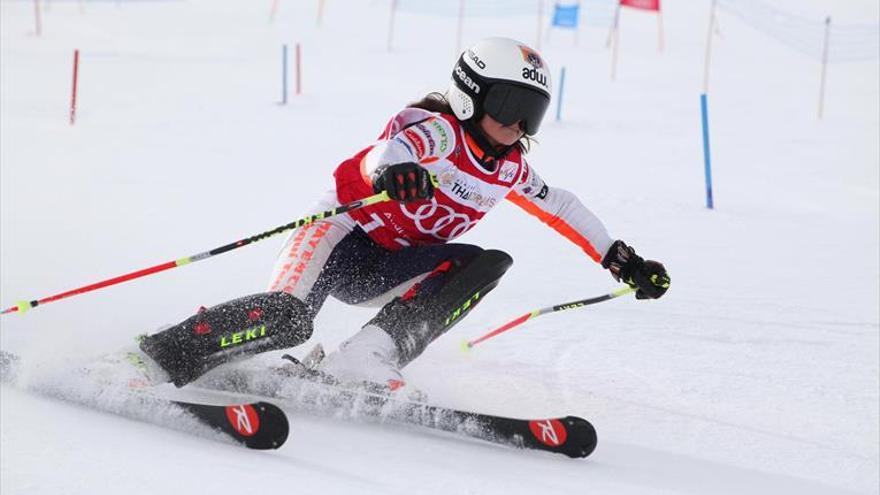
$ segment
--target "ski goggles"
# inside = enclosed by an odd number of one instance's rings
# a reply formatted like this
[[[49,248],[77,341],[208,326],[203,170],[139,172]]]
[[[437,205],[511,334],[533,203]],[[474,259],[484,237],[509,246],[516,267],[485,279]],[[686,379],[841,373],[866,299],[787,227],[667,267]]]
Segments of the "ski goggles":
[[[519,122],[522,130],[528,135],[535,135],[538,131],[543,118],[549,105],[549,97],[541,92],[520,85],[498,82],[491,85],[483,102],[483,108],[484,112],[500,123],[506,126]]]

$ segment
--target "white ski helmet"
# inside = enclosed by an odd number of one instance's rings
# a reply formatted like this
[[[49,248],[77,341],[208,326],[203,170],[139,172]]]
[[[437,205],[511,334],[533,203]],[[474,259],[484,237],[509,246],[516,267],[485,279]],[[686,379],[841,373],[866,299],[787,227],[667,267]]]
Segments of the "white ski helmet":
[[[482,40],[463,52],[453,70],[452,81],[447,93],[447,98],[456,117],[463,122],[474,124],[486,113],[505,126],[519,121],[524,132],[528,135],[536,134],[549,104],[551,95],[551,81],[549,69],[539,53],[524,44],[512,39],[496,37]]]

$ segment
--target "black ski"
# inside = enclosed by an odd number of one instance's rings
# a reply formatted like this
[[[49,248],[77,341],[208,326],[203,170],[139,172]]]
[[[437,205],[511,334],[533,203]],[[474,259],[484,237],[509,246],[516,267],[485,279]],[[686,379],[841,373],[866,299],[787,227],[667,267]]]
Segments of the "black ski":
[[[146,389],[128,389],[119,386],[112,394],[104,394],[108,384],[88,384],[94,389],[86,392],[68,390],[44,386],[24,388],[40,394],[72,402],[98,410],[183,431],[191,430],[201,424],[248,448],[262,450],[279,448],[284,444],[289,434],[289,422],[284,412],[275,405],[261,401],[228,405],[217,405],[170,399],[158,396]],[[17,375],[21,365],[19,356],[0,350],[0,382],[17,385]],[[180,416],[186,412],[195,419],[186,419]]]
[[[558,453],[575,458],[582,458],[590,455],[596,447],[597,437],[594,427],[585,419],[574,416],[540,419],[520,419],[460,410],[409,400],[382,392],[360,387],[350,388],[327,382],[317,377],[308,377],[291,373],[289,368],[257,368],[239,367],[234,369],[219,370],[190,385],[200,388],[238,393],[257,398],[265,397],[292,409],[343,419],[421,427],[513,447]]]
[[[574,458],[583,458],[589,456],[594,450],[597,444],[597,435],[594,427],[586,420],[576,416],[542,419],[520,419],[459,410],[445,407],[414,403],[408,403],[401,409],[391,413],[388,417],[391,421],[425,427],[505,445],[526,449],[539,450],[562,454]]]
[[[206,425],[222,432],[235,441],[251,449],[263,450],[280,448],[285,442],[289,434],[289,422],[284,412],[278,407],[266,402],[258,402],[223,406],[177,401],[171,401],[197,418]]]
[[[189,386],[245,394],[255,399],[251,402],[225,406],[174,400],[156,396],[145,391],[131,391],[111,403],[96,401],[87,396],[67,397],[63,392],[42,390],[36,392],[69,400],[101,410],[185,431],[185,423],[169,409],[185,410],[200,423],[251,449],[275,449],[283,445],[289,434],[289,421],[282,410],[262,399],[275,401],[293,409],[340,418],[426,428],[512,447],[558,453],[575,458],[588,457],[596,447],[597,437],[594,427],[585,419],[574,416],[539,419],[521,419],[466,411],[409,400],[383,392],[360,387],[350,388],[290,373],[286,368],[248,368],[244,367],[216,371]],[[0,371],[4,382],[14,383],[18,364],[18,357],[0,350]]]

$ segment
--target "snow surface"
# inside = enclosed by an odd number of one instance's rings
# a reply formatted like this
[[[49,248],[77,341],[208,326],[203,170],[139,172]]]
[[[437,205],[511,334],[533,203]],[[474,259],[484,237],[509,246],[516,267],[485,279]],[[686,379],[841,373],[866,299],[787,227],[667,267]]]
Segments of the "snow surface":
[[[641,12],[624,11],[617,81],[611,81],[605,29],[591,27],[575,45],[569,33],[553,31],[541,46],[554,71],[567,67],[562,122],[549,115],[530,160],[547,181],[577,192],[613,233],[669,267],[674,285],[665,299],[647,302],[628,298],[542,317],[463,355],[457,345],[532,309],[609,292],[613,280],[571,244],[511,205],[502,205],[461,241],[507,250],[517,261],[502,283],[476,311],[405,370],[411,383],[444,405],[523,417],[577,414],[594,422],[601,442],[589,460],[575,460],[379,426],[353,425],[291,412],[293,438],[278,452],[253,452],[1,386],[0,491],[7,493],[452,493],[457,494],[612,493],[616,494],[877,493],[880,482],[880,197],[880,78],[877,61],[829,66],[824,120],[817,120],[819,64],[721,12],[714,42],[709,95],[716,210],[704,208],[699,105],[709,1],[664,1],[665,51],[657,54],[655,17]],[[182,2],[42,2],[42,37],[34,36],[33,1],[0,1],[0,227],[1,286],[3,307],[216,247],[297,219],[328,187],[333,166],[374,139],[390,114],[428,91],[445,88],[456,53],[456,19],[398,12],[392,52],[386,52],[389,1],[326,1],[321,26],[316,25],[318,2],[280,2],[272,20],[269,1],[193,0]],[[281,240],[271,240],[201,263],[2,319],[1,348],[22,355],[35,374],[59,373],[130,343],[133,336],[182,319],[196,308],[263,290]],[[356,330],[375,311],[330,301],[318,318],[315,337],[293,353],[302,355],[318,340],[331,348]],[[876,1],[776,0],[773,4],[805,16],[877,23]],[[462,31],[465,45],[487,35],[510,35],[534,44],[535,16],[470,19]],[[303,44],[303,94],[280,106],[281,44]],[[82,50],[77,125],[67,124],[73,49]]]

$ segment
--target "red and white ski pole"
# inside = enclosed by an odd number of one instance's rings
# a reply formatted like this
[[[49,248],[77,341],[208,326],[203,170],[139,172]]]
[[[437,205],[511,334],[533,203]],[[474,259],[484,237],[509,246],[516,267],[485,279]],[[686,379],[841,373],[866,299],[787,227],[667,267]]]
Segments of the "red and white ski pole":
[[[24,313],[28,310],[37,306],[125,282],[170,269],[196,262],[242,247],[309,224],[319,220],[325,219],[374,204],[390,200],[387,192],[383,192],[322,212],[296,220],[268,231],[245,238],[208,251],[153,266],[84,286],[54,295],[30,301],[19,301],[16,305],[3,310],[0,314],[6,314],[15,312]]]
[[[609,300],[633,292],[637,289],[627,286],[607,294],[600,296],[547,307],[529,312],[493,330],[482,336],[472,340],[463,342],[461,347],[465,350],[469,350],[478,344],[520,325],[533,318],[549,313],[578,308]]]

